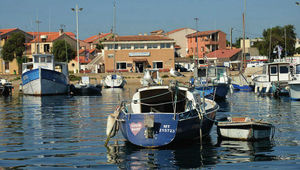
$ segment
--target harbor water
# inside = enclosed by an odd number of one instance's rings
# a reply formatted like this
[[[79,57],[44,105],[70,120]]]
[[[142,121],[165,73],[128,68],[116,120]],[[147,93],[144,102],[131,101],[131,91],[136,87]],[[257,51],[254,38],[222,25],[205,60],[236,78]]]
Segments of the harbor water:
[[[112,113],[121,100],[129,100],[135,90],[135,86],[124,89],[102,89],[102,96],[58,96],[38,97],[18,95],[0,98],[0,168],[40,169],[67,168],[122,169],[179,169],[186,168],[201,169],[199,168],[218,169],[300,169],[300,102],[292,101],[287,97],[276,98],[258,95],[251,92],[238,92],[228,95],[226,101],[219,102],[220,108],[217,114],[217,118],[225,116],[246,116],[271,123],[275,126],[275,134],[273,139],[256,142],[238,141],[219,140],[214,126],[209,137],[204,139],[201,148],[199,143],[158,149],[146,149],[136,147],[124,141],[120,132],[110,140],[108,147],[103,146],[106,139],[106,121],[108,114]]]

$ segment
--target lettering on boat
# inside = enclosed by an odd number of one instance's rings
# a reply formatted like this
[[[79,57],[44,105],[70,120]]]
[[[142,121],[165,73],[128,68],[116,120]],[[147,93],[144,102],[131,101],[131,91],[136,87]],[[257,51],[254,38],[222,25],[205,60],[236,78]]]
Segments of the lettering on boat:
[[[175,133],[175,129],[172,129],[170,125],[163,125],[159,132],[170,133]]]
[[[130,125],[130,129],[134,136],[135,136],[139,133],[142,128],[143,125],[142,122],[135,123],[134,122],[130,123],[129,127]]]

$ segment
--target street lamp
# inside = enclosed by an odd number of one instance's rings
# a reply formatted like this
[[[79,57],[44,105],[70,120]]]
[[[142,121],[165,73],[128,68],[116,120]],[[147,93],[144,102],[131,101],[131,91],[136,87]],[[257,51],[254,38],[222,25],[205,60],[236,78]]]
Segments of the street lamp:
[[[198,47],[198,22],[199,18],[195,17],[197,18],[194,18],[194,19],[196,23],[196,39],[195,37],[196,43],[196,48],[192,51],[194,51],[194,55],[193,57],[195,62],[195,52],[196,50],[197,59],[195,63],[194,62],[194,77],[198,77],[198,71],[195,71],[196,70],[197,70],[199,63]]]
[[[83,8],[78,8],[78,4],[76,4],[76,8],[74,9],[75,8],[71,8],[73,12],[74,10],[76,14],[76,24],[77,38],[77,52],[78,66],[78,74],[80,71],[80,65],[79,50],[79,42],[78,37],[79,39],[79,35],[78,26],[79,28],[78,23],[78,12],[83,10]]]

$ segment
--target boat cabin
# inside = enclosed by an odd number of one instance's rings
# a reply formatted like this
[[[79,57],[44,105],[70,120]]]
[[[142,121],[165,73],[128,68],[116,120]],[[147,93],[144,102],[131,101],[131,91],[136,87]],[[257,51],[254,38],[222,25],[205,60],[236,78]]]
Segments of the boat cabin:
[[[199,67],[198,70],[198,77],[206,77],[206,73],[207,75],[207,77],[214,77],[218,78],[224,75],[226,75],[226,67],[219,67],[213,66],[209,66],[207,67]]]
[[[267,75],[268,79],[269,82],[286,81],[290,81],[292,77],[291,72],[290,63],[286,62],[273,62],[275,63],[270,63],[266,65],[263,66],[263,74],[266,75]]]
[[[31,62],[23,63],[22,66],[22,73],[24,73],[30,70],[41,68],[50,70],[54,70],[60,72],[61,72],[66,75],[68,75],[68,68],[66,63],[62,62],[55,62],[54,59],[54,55],[50,54],[33,54],[33,61]]]

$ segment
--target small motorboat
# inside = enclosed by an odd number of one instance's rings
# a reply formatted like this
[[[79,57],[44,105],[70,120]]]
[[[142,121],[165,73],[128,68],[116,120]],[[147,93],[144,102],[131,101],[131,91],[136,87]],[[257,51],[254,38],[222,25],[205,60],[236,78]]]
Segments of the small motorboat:
[[[70,86],[70,90],[71,94],[75,95],[84,96],[96,96],[101,95],[102,87],[102,85],[100,84],[95,85],[90,83],[89,77],[85,76],[83,76],[78,84],[72,85]]]
[[[272,124],[260,121],[257,121],[248,117],[230,117],[226,118],[229,120],[225,121],[221,121],[217,123],[217,132],[219,136],[219,137],[229,139],[242,140],[257,141],[255,140],[269,139],[274,136],[275,129],[273,125]]]
[[[107,75],[104,79],[103,82],[103,86],[107,88],[123,88],[126,83],[126,81],[124,77],[120,75],[114,74],[109,74],[111,75]]]
[[[1,79],[0,82],[0,94],[3,96],[8,96],[12,94],[12,91],[13,87],[11,82],[9,82],[5,79]]]

